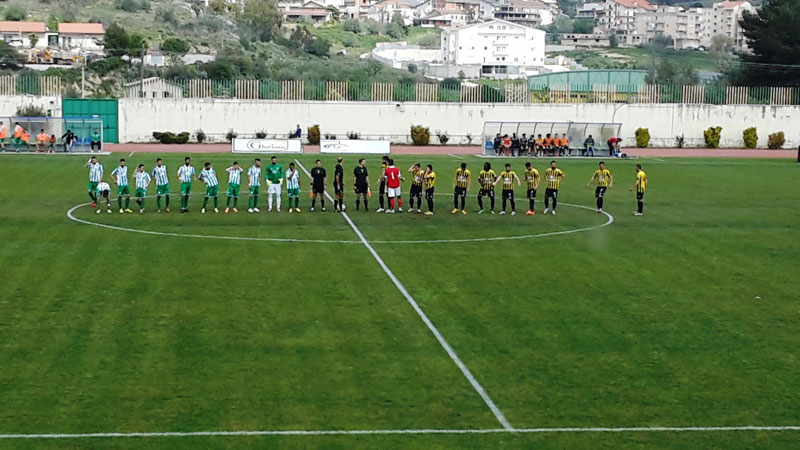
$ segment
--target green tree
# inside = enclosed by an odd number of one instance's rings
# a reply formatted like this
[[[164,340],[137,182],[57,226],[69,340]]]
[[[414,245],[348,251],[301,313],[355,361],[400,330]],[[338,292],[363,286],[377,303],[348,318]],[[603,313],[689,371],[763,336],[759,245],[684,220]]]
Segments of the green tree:
[[[592,33],[595,25],[595,21],[591,19],[577,19],[572,23],[573,33],[588,34]]]
[[[331,46],[331,43],[327,40],[323,38],[318,38],[313,40],[310,44],[305,47],[306,52],[318,56],[327,56]]]
[[[126,54],[127,52],[130,37],[125,29],[116,23],[109,25],[105,32],[104,43],[105,51],[112,56],[121,56]]]
[[[361,29],[361,22],[355,19],[349,19],[345,21],[344,21],[342,26],[345,31],[348,31],[354,33],[360,33]]]
[[[717,34],[712,37],[709,49],[712,51],[720,53],[729,53],[733,48],[733,41],[730,37],[723,35]]]
[[[800,71],[796,65],[800,58],[800,41],[790,30],[800,29],[800,3],[796,0],[765,0],[755,14],[745,12],[740,23],[752,54],[741,55],[745,64],[739,81],[746,84],[800,86]]]
[[[279,30],[282,20],[282,14],[278,9],[276,0],[248,0],[241,12],[237,17],[239,24],[245,28],[247,32],[257,39],[264,42],[272,40]]]
[[[185,41],[181,39],[177,38],[167,38],[160,44],[160,49],[165,52],[179,54],[185,54],[190,50],[190,45]]]
[[[6,7],[4,12],[4,16],[7,21],[20,21],[24,20],[27,15],[27,9],[23,6],[19,4],[15,3]]]
[[[0,69],[7,69],[16,70],[20,68],[24,62],[23,58],[16,49],[12,47],[3,41],[0,41]]]

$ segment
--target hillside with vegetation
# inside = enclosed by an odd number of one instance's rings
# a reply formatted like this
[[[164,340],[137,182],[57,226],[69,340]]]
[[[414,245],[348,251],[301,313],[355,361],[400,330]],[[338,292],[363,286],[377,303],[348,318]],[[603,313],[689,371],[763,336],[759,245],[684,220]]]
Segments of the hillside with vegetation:
[[[105,96],[119,93],[120,80],[154,76],[173,78],[206,78],[223,79],[248,78],[371,81],[418,81],[418,75],[389,68],[373,60],[359,57],[382,41],[404,41],[427,46],[438,45],[438,30],[404,26],[400,20],[385,24],[345,20],[319,26],[309,23],[285,24],[274,0],[248,0],[243,9],[220,0],[212,0],[207,8],[203,0],[32,0],[7,3],[0,11],[3,20],[44,21],[52,31],[62,22],[86,22],[103,23],[106,30],[106,57],[88,61],[86,66],[88,87],[92,96]],[[79,68],[53,69],[42,72],[25,71],[30,76],[57,75],[65,81],[71,94],[75,94],[81,77]],[[145,51],[159,51],[166,56],[169,65],[160,68],[145,65],[143,74],[137,60]],[[2,67],[6,70],[21,70],[22,59],[14,57],[13,50],[0,44],[0,54],[11,59]],[[217,56],[213,62],[184,64],[180,58],[189,53]]]

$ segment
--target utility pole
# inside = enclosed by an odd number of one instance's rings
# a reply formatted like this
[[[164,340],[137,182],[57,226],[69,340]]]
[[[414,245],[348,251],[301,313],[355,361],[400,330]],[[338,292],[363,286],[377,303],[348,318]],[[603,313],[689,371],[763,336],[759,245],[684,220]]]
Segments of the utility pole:
[[[85,98],[85,71],[86,61],[84,60],[81,65],[81,98]]]
[[[142,43],[142,51],[140,69],[140,98],[144,98],[144,92],[143,88],[144,78],[144,59],[146,51],[146,44]]]

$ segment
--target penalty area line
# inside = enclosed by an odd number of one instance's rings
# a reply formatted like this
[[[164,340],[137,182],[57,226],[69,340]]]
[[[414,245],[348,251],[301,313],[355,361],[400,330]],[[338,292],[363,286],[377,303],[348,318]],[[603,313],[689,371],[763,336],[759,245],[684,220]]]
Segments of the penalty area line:
[[[144,432],[72,433],[32,434],[0,434],[0,439],[69,439],[92,438],[142,438],[165,437],[205,437],[246,436],[310,436],[333,435],[412,435],[485,434],[510,434],[581,433],[671,433],[694,432],[735,432],[758,431],[778,432],[785,431],[800,431],[800,426],[733,426],[701,427],[691,426],[689,427],[582,427],[542,428],[504,428],[482,429],[404,429],[364,430],[274,430],[210,431],[182,432]]]
[[[486,392],[482,386],[475,378],[450,345],[396,276],[389,268],[377,252],[354,223],[347,213],[343,211],[342,215],[363,244],[372,255],[375,260],[412,307],[468,381],[480,396],[505,430],[514,430],[502,412]],[[295,162],[310,179],[310,174],[300,161],[295,158]],[[325,191],[326,198],[333,202],[333,198]]]

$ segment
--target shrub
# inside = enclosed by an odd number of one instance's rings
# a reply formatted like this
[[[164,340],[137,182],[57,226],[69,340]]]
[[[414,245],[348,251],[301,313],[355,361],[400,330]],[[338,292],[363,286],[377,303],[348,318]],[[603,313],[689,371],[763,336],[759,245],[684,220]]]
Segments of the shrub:
[[[783,131],[771,134],[768,137],[768,149],[781,149],[785,142],[785,137]]]
[[[756,148],[758,136],[757,135],[757,130],[754,126],[743,130],[743,139],[745,148]]]
[[[317,124],[308,128],[307,138],[310,145],[319,145],[320,141],[320,128],[318,124]]]
[[[266,131],[262,130],[259,130],[255,132],[256,139],[257,138],[261,139],[266,138],[267,134]]]
[[[171,37],[166,39],[161,43],[160,48],[163,51],[170,53],[178,53],[183,54],[187,53],[190,49],[190,45],[185,41],[178,38],[173,38]]]
[[[640,148],[645,148],[649,146],[650,137],[649,128],[638,128],[635,133],[636,146]]]
[[[177,134],[170,132],[153,132],[153,137],[161,143],[164,144],[184,144],[189,141],[190,133],[188,132],[182,132]]]
[[[348,139],[353,140],[357,140],[361,137],[360,136],[358,132],[351,131],[347,133],[347,135]]]
[[[204,131],[202,129],[198,129],[195,133],[197,142],[199,143],[203,143],[206,139],[206,135]]]
[[[436,135],[441,145],[445,145],[449,141],[449,137],[446,133],[448,132],[441,132],[440,130],[436,130]]]
[[[238,137],[238,133],[236,133],[232,128],[228,130],[225,137],[228,142],[232,142],[232,140]]]
[[[722,127],[711,127],[704,131],[704,140],[706,148],[719,148]]]
[[[416,145],[428,145],[430,140],[430,129],[421,125],[411,125],[411,134],[412,142]]]
[[[34,105],[29,105],[25,106],[18,107],[16,111],[15,116],[20,117],[43,117],[47,116],[47,114],[43,107]]]
[[[23,21],[27,15],[27,11],[25,7],[19,4],[12,4],[7,6],[4,13],[5,20],[10,21]]]
[[[342,26],[345,31],[348,31],[356,34],[361,32],[361,23],[356,19],[349,19],[345,21],[344,21]]]

